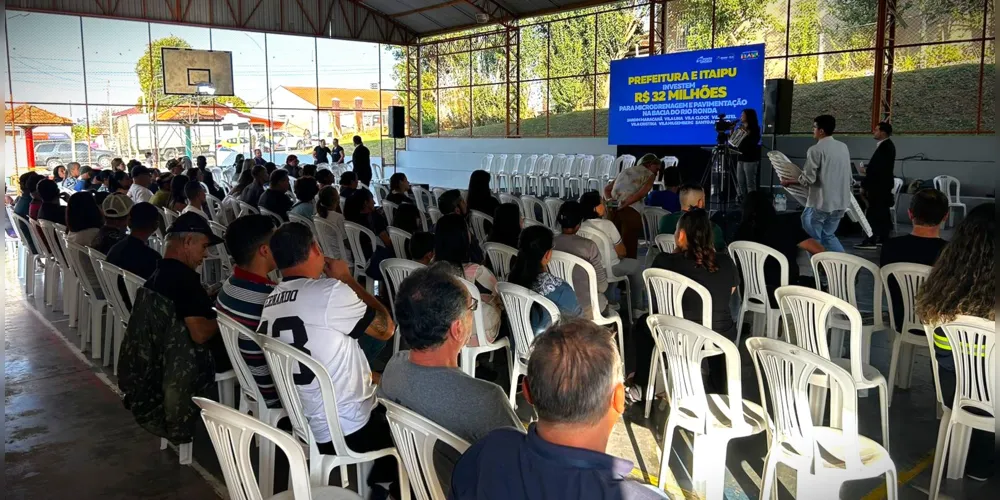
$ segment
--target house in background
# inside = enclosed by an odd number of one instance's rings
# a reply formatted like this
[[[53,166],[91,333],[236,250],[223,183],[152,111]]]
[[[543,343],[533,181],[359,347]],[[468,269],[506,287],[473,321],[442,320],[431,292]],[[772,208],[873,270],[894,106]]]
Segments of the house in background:
[[[329,139],[335,137],[341,138],[348,135],[378,135],[385,121],[384,112],[389,106],[401,105],[402,101],[398,94],[394,92],[374,89],[348,89],[344,88],[279,86],[270,92],[270,106],[275,119],[287,122],[290,131],[304,135],[315,135],[319,138]]]

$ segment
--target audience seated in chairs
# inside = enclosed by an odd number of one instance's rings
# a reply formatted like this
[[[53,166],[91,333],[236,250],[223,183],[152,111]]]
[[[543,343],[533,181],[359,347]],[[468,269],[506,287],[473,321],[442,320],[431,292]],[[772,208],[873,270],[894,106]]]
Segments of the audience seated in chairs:
[[[327,186],[319,190],[316,206],[316,215],[332,223],[340,232],[341,236],[346,238],[345,225],[344,227],[345,218],[341,211],[340,197],[336,188],[332,186]]]
[[[398,206],[394,212],[392,226],[412,234],[421,229],[420,219],[421,215],[415,204],[410,203],[406,203]]]
[[[390,176],[389,183],[390,193],[384,200],[399,205],[406,203],[413,203],[413,200],[409,197],[410,184],[405,174],[398,172]]]
[[[552,255],[553,245],[553,232],[545,226],[531,226],[521,232],[517,255],[514,259],[508,277],[508,281],[533,291],[552,301],[559,309],[560,314],[563,318],[581,315],[582,310],[572,287],[564,281],[548,272],[547,267]],[[537,334],[552,322],[548,312],[540,307],[533,307],[530,313],[531,323]]]
[[[538,417],[525,434],[516,429],[497,429],[472,445],[460,459],[453,473],[450,499],[458,500],[484,498],[528,498],[577,499],[582,498],[663,499],[663,494],[651,487],[627,478],[633,468],[633,463],[604,453],[612,431],[625,409],[622,363],[614,340],[609,331],[586,320],[574,319],[553,326],[535,340],[523,384],[524,397],[533,405]]]
[[[632,317],[637,317],[645,313],[644,308],[645,301],[643,299],[645,288],[642,277],[643,267],[637,259],[626,257],[626,249],[623,239],[614,223],[604,218],[606,214],[606,207],[598,192],[593,191],[581,194],[580,203],[584,213],[584,220],[581,227],[592,229],[606,235],[613,245],[613,253],[610,257],[611,265],[614,276],[629,276],[630,295],[633,306]]]
[[[126,238],[126,233],[130,212],[133,206],[133,202],[128,196],[121,194],[110,194],[102,204],[102,208],[105,223],[99,230],[92,244],[93,248],[106,255],[114,245]]]
[[[313,177],[302,177],[295,183],[294,191],[297,201],[291,208],[290,212],[297,214],[310,219],[315,215],[316,210],[315,203],[315,199],[319,191],[319,185]]]
[[[420,231],[412,234],[411,238],[408,243],[408,251],[411,259],[425,265],[430,265],[434,258],[435,235],[433,233]]]
[[[948,197],[940,191],[928,188],[920,190],[911,197],[908,215],[914,227],[910,234],[889,239],[882,244],[880,256],[880,266],[901,262],[916,263],[932,266],[948,242],[940,237],[942,225],[946,222],[949,214]]]
[[[43,204],[43,201],[37,189],[38,185],[46,179],[40,175],[35,175],[30,178],[27,185],[28,189],[27,193],[30,200],[28,207],[28,214],[25,216],[33,220],[37,220],[39,212]]]
[[[562,230],[562,234],[557,235],[554,239],[554,249],[574,255],[589,262],[595,269],[597,293],[599,293],[598,302],[602,312],[608,303],[604,293],[608,288],[607,275],[599,249],[594,242],[577,234],[582,224],[584,217],[584,210],[580,203],[573,201],[567,201],[560,208],[557,220]],[[582,269],[576,268],[574,272],[573,279],[578,302],[582,306],[584,317],[592,317],[593,312],[589,310],[592,304],[587,283],[587,275]]]
[[[112,246],[106,254],[107,262],[145,279],[151,278],[162,256],[148,246],[147,241],[159,226],[159,213],[151,203],[139,203],[132,206],[128,216],[129,233],[126,237]],[[123,299],[127,307],[131,310],[130,294],[126,290],[123,279],[119,278],[119,287]]]
[[[466,200],[462,198],[460,189],[453,189],[444,192],[439,196],[438,203],[438,207],[443,215],[454,214],[458,215],[467,222],[469,210]],[[472,263],[482,263],[484,260],[483,252],[477,239],[474,234],[470,234],[470,241],[469,258]]]
[[[662,178],[664,185],[664,189],[650,192],[645,203],[648,206],[659,207],[671,212],[676,212],[681,210],[680,200],[678,194],[681,184],[680,168],[676,167],[668,167],[663,170]]]
[[[33,200],[32,193],[36,191],[37,185],[42,179],[40,175],[34,172],[29,172],[22,174],[19,178],[19,186],[21,194],[14,203],[13,212],[27,219],[30,218],[30,206]]]
[[[400,333],[411,349],[397,353],[386,366],[378,390],[379,396],[404,406],[440,425],[468,442],[474,442],[496,429],[507,427],[522,430],[521,424],[510,405],[502,388],[493,383],[468,376],[457,365],[458,355],[474,333],[472,309],[476,307],[463,285],[457,282],[450,270],[439,264],[430,268],[417,270],[403,281],[395,297],[395,308]],[[448,446],[439,444],[435,450],[435,463],[444,491],[448,492],[451,482],[451,472],[460,455]]]
[[[340,187],[339,191],[342,198],[349,199],[353,193],[359,189],[359,181],[356,173],[352,171],[347,171],[342,173],[339,181]]]
[[[240,201],[251,205],[258,208],[259,201],[265,190],[265,185],[269,179],[269,173],[266,167],[258,165],[252,167],[251,174],[253,181],[240,191]],[[240,183],[244,183],[242,177]]]
[[[331,170],[323,168],[317,171],[315,177],[318,183],[321,190],[326,187],[333,186],[336,182],[335,176]]]
[[[171,181],[171,186],[170,190],[171,194],[171,198],[166,207],[180,214],[187,206],[188,202],[186,192],[186,186],[191,180],[187,175],[175,175]]]
[[[171,194],[173,174],[169,172],[165,172],[156,177],[156,191],[150,199],[149,202],[156,207],[161,208],[167,207],[172,197],[172,192]],[[249,179],[249,174],[246,175]]]
[[[70,196],[67,206],[67,228],[66,241],[86,247],[92,247],[103,224],[103,216],[93,193],[82,191]],[[87,279],[97,294],[97,299],[103,300],[104,296],[97,273],[87,255],[80,255],[80,264],[83,268],[81,279]]]
[[[737,326],[730,312],[730,299],[739,284],[739,276],[735,265],[729,257],[717,254],[712,241],[712,224],[706,211],[698,209],[685,212],[681,218],[675,234],[677,249],[674,254],[661,253],[654,260],[652,267],[675,272],[693,280],[706,288],[712,299],[711,318],[712,330],[736,342]],[[650,359],[653,348],[653,340],[647,328],[643,327],[632,336],[636,349],[636,372],[634,380],[639,384],[648,381],[649,364],[643,361]],[[712,393],[727,394],[725,356],[711,356],[706,358],[708,373],[706,379],[706,391]],[[682,299],[683,318],[699,323],[703,321],[701,299],[693,290],[688,290]],[[640,324],[645,326],[645,318],[640,318]]]
[[[216,309],[252,331],[257,331],[265,301],[277,285],[266,276],[277,268],[269,244],[275,229],[273,221],[269,216],[252,214],[237,219],[227,227],[225,236],[226,246],[232,255],[235,264],[232,275],[224,282],[215,302]],[[264,355],[259,345],[251,339],[240,336],[238,343],[240,353],[252,373],[268,408],[280,408],[281,404]]]
[[[919,290],[917,298],[917,315],[925,325],[938,325],[953,320],[956,315],[967,315],[995,321],[996,309],[995,284],[996,204],[988,203],[976,206],[958,226],[953,237],[936,261],[930,274]],[[985,481],[996,474],[996,456],[993,449],[994,436],[974,428],[970,442],[965,474],[976,481]],[[955,399],[956,385],[955,365],[948,338],[937,328],[932,339],[938,364],[938,384],[941,390],[943,404],[950,409]],[[976,407],[970,412],[981,413]]]
[[[643,235],[643,221],[641,213],[643,206],[643,201],[652,188],[661,164],[659,158],[653,154],[645,154],[637,164],[620,172],[605,188],[605,197],[617,201],[618,205],[610,217],[620,232],[626,248],[626,258],[637,258],[638,252],[638,241]]]
[[[280,168],[271,173],[268,187],[261,195],[258,201],[257,206],[268,210],[280,216],[284,222],[288,221],[288,212],[292,208],[293,203],[286,193],[290,190],[289,172]]]
[[[736,240],[753,242],[765,245],[783,254],[789,262],[788,284],[813,287],[815,282],[812,276],[801,277],[797,258],[800,250],[806,250],[811,256],[825,250],[820,243],[803,230],[800,224],[789,224],[781,225],[769,194],[761,191],[749,191],[744,199],[742,218],[736,233]],[[768,258],[764,265],[764,274],[771,308],[777,308],[778,305],[773,292],[780,283],[780,266],[774,259]]]
[[[185,195],[188,201],[188,205],[181,211],[181,214],[190,213],[195,213],[203,218],[207,221],[212,220],[205,204],[207,200],[204,185],[200,182],[193,180],[188,182],[184,189]]]
[[[314,164],[305,164],[301,166],[300,173],[300,179],[310,177],[315,179],[317,172],[317,166]]]
[[[66,224],[66,208],[60,204],[60,191],[58,185],[52,180],[43,179],[38,182],[36,189],[42,202],[37,214],[37,220],[45,220],[64,225]]]
[[[467,206],[468,210],[476,210],[490,216],[494,215],[496,209],[501,203],[495,198],[490,190],[490,185],[491,177],[490,173],[484,170],[474,170],[470,177],[468,187]]]
[[[258,332],[277,338],[309,354],[328,369],[337,397],[337,412],[346,443],[353,451],[364,452],[392,447],[393,443],[383,407],[377,403],[375,382],[369,363],[392,336],[395,326],[387,309],[352,277],[349,267],[344,261],[325,258],[308,227],[302,224],[284,224],[275,231],[269,243],[271,254],[283,277],[265,302]],[[318,382],[306,372],[301,377],[307,381],[298,385],[304,411],[321,453],[334,454],[329,425],[326,420]],[[394,457],[377,459],[368,478],[368,485],[375,487],[376,483],[396,481],[397,470]]]
[[[491,229],[487,238],[488,242],[500,243],[513,248],[518,248],[518,239],[523,227],[523,219],[520,213],[520,208],[514,203],[499,204],[492,214],[494,220]]]
[[[380,265],[381,261],[392,256],[391,249],[392,243],[387,231],[388,224],[385,218],[376,210],[372,193],[364,189],[353,190],[344,207],[344,217],[347,221],[359,224],[370,230],[378,239],[374,253],[370,253],[370,244],[366,241],[368,236],[361,234],[361,245],[365,253],[364,257],[369,260],[369,265],[365,272],[367,276],[378,281],[382,280]]]
[[[436,226],[435,239],[434,261],[450,264],[456,274],[475,284],[482,293],[482,302],[477,306],[483,310],[484,323],[483,327],[487,338],[491,343],[499,336],[501,322],[500,297],[496,293],[496,278],[489,269],[482,265],[472,262],[469,256],[472,236],[464,218],[456,214],[449,214],[442,217]],[[478,346],[478,339],[475,335],[470,338],[470,345]]]
[[[705,194],[704,190],[700,185],[692,184],[686,184],[679,189],[679,195],[681,207],[681,211],[672,213],[661,218],[658,229],[658,234],[674,234],[676,229],[677,224],[683,213],[695,209],[705,209]],[[717,224],[712,223],[713,239],[715,250],[720,252],[726,250],[726,244],[722,230]]]
[[[244,190],[254,183],[254,177],[251,169],[244,170],[240,173],[236,182],[230,191],[229,195],[240,199]]]

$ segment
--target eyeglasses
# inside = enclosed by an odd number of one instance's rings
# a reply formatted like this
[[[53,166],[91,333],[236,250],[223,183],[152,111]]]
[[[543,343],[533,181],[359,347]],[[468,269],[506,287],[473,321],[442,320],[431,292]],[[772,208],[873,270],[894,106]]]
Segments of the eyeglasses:
[[[468,311],[475,312],[478,308],[478,303],[480,302],[472,298],[471,303],[468,307]]]

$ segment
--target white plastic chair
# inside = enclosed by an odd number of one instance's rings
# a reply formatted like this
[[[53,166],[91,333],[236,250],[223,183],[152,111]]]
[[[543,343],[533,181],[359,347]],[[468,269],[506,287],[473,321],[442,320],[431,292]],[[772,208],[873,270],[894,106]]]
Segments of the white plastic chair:
[[[673,253],[676,249],[676,242],[674,234],[658,234],[654,239],[655,244],[661,253]]]
[[[491,343],[488,338],[485,329],[481,294],[475,284],[463,278],[457,278],[466,288],[471,298],[479,305],[473,313],[473,334],[477,340],[477,346],[466,345],[461,349],[459,363],[461,370],[471,377],[475,377],[475,365],[477,357],[482,354],[502,349],[508,350],[508,364],[509,372],[513,372],[510,366],[513,357],[510,351],[510,340],[506,338],[496,339]]]
[[[485,242],[489,235],[484,224],[488,222],[492,225],[494,221],[493,217],[478,210],[469,210],[469,221],[474,235],[479,242]]]
[[[612,263],[612,256],[616,255],[614,245],[606,233],[589,227],[582,227],[576,234],[594,242],[598,248],[602,259],[602,263],[606,271],[608,284],[616,286],[620,282],[625,282],[625,290],[624,295],[626,299],[627,311],[633,312],[633,301],[640,301],[641,298],[632,297],[630,278],[626,275],[618,276],[614,274]]]
[[[377,204],[381,205],[391,192],[389,187],[387,184],[378,182],[373,182],[372,186],[374,189],[374,197]],[[363,189],[367,189],[367,187],[362,188],[362,184],[359,182],[359,188]]]
[[[334,224],[318,215],[313,217],[312,221],[316,230],[314,234],[325,256],[331,258],[344,260],[350,263],[351,258],[346,249],[344,242],[346,238]]]
[[[547,227],[552,227],[552,222],[549,215],[549,211],[546,205],[537,197],[530,195],[522,195],[520,198],[523,210],[522,214],[525,220],[532,220],[540,223]],[[542,216],[540,221],[536,212],[536,207],[537,207]]]
[[[408,232],[390,225],[387,229],[393,248],[394,255],[398,258],[403,259],[409,259],[407,242],[412,238],[412,234]]]
[[[277,426],[279,420],[287,416],[287,412],[281,408],[268,408],[256,382],[252,371],[243,358],[239,344],[241,338],[257,343],[257,334],[224,313],[217,315],[219,331],[225,345],[227,355],[232,365],[241,390],[239,412],[244,414],[250,412],[260,421],[270,426]],[[273,492],[274,464],[274,442],[259,442],[258,447],[259,457],[258,464],[260,473],[258,479],[258,483],[261,491],[268,495]]]
[[[403,258],[390,258],[383,260],[380,264],[380,269],[382,273],[393,317],[396,318],[395,305],[395,297],[398,290],[403,281],[411,274],[415,271],[427,267],[421,263]],[[393,336],[393,354],[398,353],[400,346],[400,335],[398,329]]]
[[[544,199],[544,207],[548,212],[548,226],[553,229],[561,229],[558,223],[558,214],[564,202],[561,198],[550,197]]]
[[[294,212],[290,212],[287,214],[290,222],[300,223],[309,227],[314,236],[316,235],[316,229],[312,219]]]
[[[896,231],[898,223],[897,216],[898,218],[897,209],[900,193],[904,184],[904,180],[902,178],[894,177],[894,182],[892,190],[893,203],[889,209],[894,233]]]
[[[531,323],[531,307],[537,304],[545,310],[551,318],[550,325],[558,322],[561,316],[557,306],[552,301],[533,291],[513,283],[499,282],[497,286],[497,291],[503,302],[513,338],[513,360],[510,383],[509,399],[512,408],[516,408],[515,399],[518,377],[527,373],[527,363],[532,343],[535,337],[535,331]]]
[[[163,215],[164,219],[165,227],[169,229],[173,224],[180,214],[174,210],[167,208],[163,208]]]
[[[587,189],[589,190],[593,184],[595,190],[600,191],[610,182],[610,171],[615,161],[615,157],[612,155],[607,154],[598,156],[596,166],[592,175],[587,181]]]
[[[60,308],[55,307],[55,297],[58,286],[58,281],[54,281],[51,301],[55,310],[60,309],[65,315],[72,315],[71,310],[77,285],[74,275],[65,256],[62,239],[56,232],[64,230],[65,226],[50,221],[38,219],[37,223],[41,233],[48,245],[48,252],[51,256],[47,265],[55,268],[51,273],[56,276],[60,276],[63,286],[62,303]],[[71,328],[75,323],[75,319],[70,322]]]
[[[763,315],[763,330],[759,327],[761,321],[755,321],[753,331],[754,335],[760,335],[764,331],[769,338],[777,338],[781,317],[777,308],[771,308],[768,293],[764,270],[766,258],[774,258],[779,263],[780,271],[780,282],[778,286],[788,286],[789,274],[789,264],[787,258],[781,253],[765,245],[747,241],[737,241],[729,244],[729,251],[739,265],[741,271],[744,287],[741,307],[737,323],[737,344],[741,336],[744,317],[747,312]]]
[[[19,244],[19,278],[25,278],[25,292],[27,297],[34,297],[34,289],[35,273],[42,256],[36,252],[32,252],[33,241],[28,229],[30,225],[25,218],[14,213],[10,205],[5,205],[8,217],[15,231]]]
[[[544,196],[544,179],[548,176],[554,157],[550,154],[545,154],[540,156],[534,165],[534,172],[530,175],[526,177],[525,194],[530,194],[536,196]]]
[[[973,429],[994,433],[996,428],[996,389],[997,371],[995,322],[980,318],[960,315],[949,322],[935,327],[942,330],[948,342],[955,365],[956,392],[950,409],[942,404],[943,412],[939,427],[930,484],[930,500],[938,500],[945,460],[949,465],[947,475],[948,479],[961,479],[964,474]],[[937,360],[934,354],[935,325],[925,325],[926,333],[931,349],[938,403],[943,403],[939,384]],[[969,409],[979,409],[984,415],[973,414]]]
[[[238,209],[237,218],[242,217],[246,215],[253,214],[261,214],[257,207],[254,206],[241,200],[236,200]]]
[[[221,208],[221,200],[210,194],[206,193],[205,207],[207,212],[212,220],[220,222],[224,225],[228,225],[228,220],[225,213]]]
[[[799,286],[784,286],[775,291],[781,313],[790,323],[788,338],[797,346],[832,362],[850,373],[853,383],[858,390],[877,388],[880,394],[880,412],[883,447],[889,451],[888,391],[885,379],[879,371],[862,359],[864,338],[861,316],[857,309],[846,301],[821,291]],[[825,376],[816,376],[811,382],[814,388],[810,392],[810,409],[814,424],[821,425],[825,411],[828,380]],[[850,342],[849,359],[830,355],[828,329],[833,323],[840,323],[835,328],[847,327]],[[844,396],[833,389],[831,393],[831,427],[841,428],[841,401]]]
[[[384,200],[383,200],[381,204],[386,220],[389,225],[392,225],[395,211],[398,207],[398,204]]]
[[[635,165],[636,161],[637,161],[635,156],[628,154],[624,154],[616,158],[611,173],[611,179],[617,178],[618,175],[624,170],[630,168]]]
[[[439,209],[434,207],[430,207],[432,208],[428,208],[428,214],[431,220],[431,224],[436,225],[438,221],[443,215]]]
[[[337,396],[329,373],[323,365],[311,356],[280,340],[263,335],[258,335],[258,342],[262,347],[283,406],[288,415],[293,431],[293,435],[308,448],[310,485],[328,485],[330,473],[339,467],[342,486],[348,486],[348,465],[357,465],[358,493],[366,497],[367,485],[365,479],[368,467],[374,460],[387,456],[395,457],[399,465],[399,484],[403,500],[409,499],[409,480],[395,447],[361,453],[356,452],[346,445],[337,410]],[[295,374],[312,372],[322,398],[324,412],[335,455],[320,454],[310,425],[305,415]]]
[[[508,203],[517,205],[519,212],[523,215],[524,210],[519,197],[509,193],[499,193],[499,201],[504,204]]]
[[[826,492],[826,496],[836,496],[843,482],[886,475],[887,500],[898,500],[897,476],[895,466],[888,452],[876,442],[858,434],[857,391],[850,373],[830,361],[792,344],[773,339],[754,337],[746,341],[757,374],[759,394],[769,394],[769,399],[761,398],[767,418],[768,452],[765,458],[760,495],[761,500],[777,499],[777,464],[782,463],[796,471],[797,491],[803,494]],[[817,373],[828,378],[831,389],[844,395],[841,411],[842,428],[814,426],[809,414],[807,390]]]
[[[213,247],[212,246],[213,251],[212,258],[217,258],[222,269],[223,276],[229,276],[233,271],[234,266],[228,250],[225,245],[225,241]],[[210,229],[211,227],[213,233],[220,238],[225,238],[226,227],[220,223],[215,221],[209,221]]]
[[[700,324],[671,315],[658,314],[647,317],[647,324],[655,341],[655,357],[664,356],[671,376],[667,377],[671,410],[664,429],[660,461],[659,477],[666,478],[674,429],[681,427],[694,434],[692,454],[694,460],[692,478],[695,489],[705,498],[722,498],[725,484],[727,444],[730,440],[757,434],[766,428],[764,410],[758,405],[742,398],[741,364],[737,346],[723,336]],[[701,364],[708,351],[719,351],[725,356],[728,395],[706,394],[702,379]],[[660,490],[664,489],[666,481],[660,480]]]
[[[117,347],[124,334],[120,311],[125,306],[116,299],[118,287],[117,279],[109,280],[107,274],[101,270],[106,262],[106,256],[102,253],[93,248],[87,247],[88,257],[98,279],[98,283],[105,297],[107,312],[107,321],[104,328],[109,330],[110,337],[107,342],[103,342],[103,350],[100,357],[103,361],[103,366],[110,366],[112,347]]]
[[[348,490],[332,486],[319,486],[310,484],[305,454],[296,439],[282,430],[207,399],[196,396],[193,400],[202,410],[201,414],[222,469],[230,498],[244,500],[267,498],[285,498],[322,500],[361,500],[360,496]],[[267,441],[273,449],[274,445],[282,450],[289,462],[289,473],[290,491],[278,496],[271,497],[272,490],[254,486],[252,464],[249,457],[251,444],[258,435],[261,439],[257,442]]]
[[[346,235],[353,258],[353,274],[355,278],[359,280],[363,278],[366,284],[366,288],[370,293],[374,293],[374,281],[366,276],[365,272],[368,266],[370,258],[365,258],[364,247],[361,241],[361,235],[366,235],[368,240],[371,254],[375,254],[378,238],[372,231],[365,227],[349,221],[345,221],[345,227]]]
[[[501,189],[505,189],[507,193],[514,192],[515,186],[515,180],[520,173],[522,154],[514,154],[507,158],[503,165],[498,172],[498,176],[502,177],[504,181],[502,187],[499,183],[498,185]]]
[[[491,153],[487,153],[481,160],[479,169],[487,172],[491,174],[495,178],[496,172],[493,168],[494,163],[495,159],[495,155]],[[505,157],[507,155],[502,155]]]
[[[123,270],[119,267],[112,264],[103,259],[97,259],[96,263],[99,267],[99,276],[103,276],[102,285],[110,305],[111,304],[118,319],[112,326],[113,338],[114,374],[116,375],[119,362],[120,348],[130,316],[130,311],[126,304],[118,281],[123,279]],[[105,358],[106,367],[109,359]]]
[[[510,246],[495,242],[486,242],[481,245],[490,263],[492,271],[499,281],[506,281],[511,268],[513,258],[517,256],[518,250]]]
[[[858,278],[862,270],[870,272],[873,283],[872,293],[873,299],[872,318],[870,323],[863,323],[864,340],[862,344],[864,363],[869,364],[871,340],[874,332],[885,329],[882,313],[883,288],[880,268],[869,260],[842,252],[821,252],[810,257],[817,290],[822,290],[820,268],[827,279],[828,293],[848,303],[860,311],[856,284],[860,284]],[[830,321],[835,329],[831,338],[831,355],[835,358],[842,357],[843,345],[843,331],[847,330],[845,318],[836,314]]]
[[[519,168],[518,173],[512,176],[512,192],[523,194],[527,194],[527,187],[528,181],[535,173],[539,155],[533,154],[526,157],[523,165]]]
[[[102,322],[102,316],[107,304],[106,300],[97,298],[97,291],[85,272],[84,262],[91,265],[88,249],[80,245],[66,240],[67,258],[83,289],[83,298],[87,303],[87,307],[82,307],[81,311],[87,313],[87,322],[81,318],[80,322],[88,326],[85,333],[84,328],[79,329],[81,351],[85,350],[87,344],[90,343],[92,358],[99,359],[101,354],[103,333]]]
[[[433,205],[435,208],[439,208],[438,201],[443,194],[449,190],[448,188],[440,187],[431,187],[431,192],[433,195]]]
[[[54,310],[58,309],[55,302],[60,280],[60,269],[55,254],[52,249],[56,248],[45,236],[38,220],[29,219],[29,229],[35,242],[38,251],[44,264],[43,284],[44,302],[46,306],[51,306]]]
[[[923,325],[916,313],[916,298],[920,287],[928,277],[932,267],[914,263],[895,263],[881,267],[881,278],[884,289],[890,291],[889,280],[891,276],[898,285],[901,294],[903,318],[896,318],[893,304],[889,304],[891,333],[894,337],[888,379],[890,406],[895,386],[909,388],[913,367],[914,353],[928,353],[921,348],[928,344]],[[903,368],[903,374],[898,372]]]
[[[386,414],[393,440],[396,444],[398,452],[407,471],[416,500],[445,500],[446,496],[439,481],[434,458],[434,449],[439,441],[461,454],[471,445],[439,425],[409,409],[387,399],[380,398],[380,402],[386,407]]]
[[[573,279],[574,271],[578,267],[584,271],[587,277],[587,282],[584,286],[589,287],[590,304],[580,304],[585,311],[589,307],[592,312],[592,318],[587,318],[600,326],[615,325],[620,357],[624,360],[623,323],[617,312],[609,311],[609,316],[604,316],[600,309],[597,287],[596,269],[587,261],[569,253],[558,251],[553,251],[549,264],[549,272],[570,284],[575,292],[578,285]]]
[[[967,208],[966,204],[962,203],[960,197],[961,182],[956,178],[948,175],[940,175],[933,178],[934,188],[942,192],[947,196],[949,203],[949,215],[952,208],[960,208],[962,212],[963,218],[967,215]],[[947,222],[949,227],[954,226],[954,217],[949,217]],[[952,186],[954,186],[954,195],[952,195]]]
[[[263,207],[259,207],[259,214],[267,216],[271,218],[274,223],[276,227],[284,223],[284,219],[278,214],[274,212]]]
[[[418,186],[411,186],[411,191],[416,205],[420,214],[420,219],[421,225],[424,231],[429,231],[428,217],[429,219],[428,208],[434,207],[435,199],[428,190]]]
[[[579,155],[565,181],[566,188],[571,197],[578,197],[585,191],[586,183],[591,176],[594,162],[594,157],[591,155]]]
[[[649,247],[659,233],[659,223],[662,217],[670,214],[670,212],[664,209],[657,207],[644,207],[641,214],[643,220],[644,240]]]
[[[544,179],[545,191],[561,198],[565,195],[564,187],[566,178],[575,160],[575,155],[557,154],[554,158],[548,176]]]

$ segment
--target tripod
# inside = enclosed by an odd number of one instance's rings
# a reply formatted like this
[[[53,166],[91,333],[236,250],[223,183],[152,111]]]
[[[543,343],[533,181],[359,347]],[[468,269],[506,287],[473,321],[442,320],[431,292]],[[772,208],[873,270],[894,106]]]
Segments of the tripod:
[[[712,156],[703,175],[701,182],[702,186],[709,186],[706,206],[712,212],[721,212],[726,215],[734,193],[738,193],[736,170],[736,161],[739,153],[728,145],[727,140],[721,140],[712,150]]]

